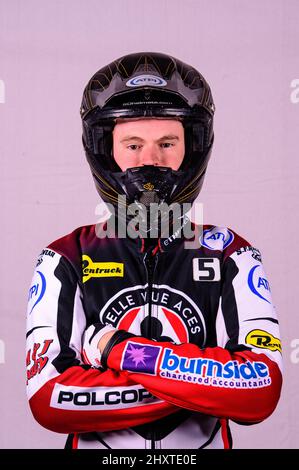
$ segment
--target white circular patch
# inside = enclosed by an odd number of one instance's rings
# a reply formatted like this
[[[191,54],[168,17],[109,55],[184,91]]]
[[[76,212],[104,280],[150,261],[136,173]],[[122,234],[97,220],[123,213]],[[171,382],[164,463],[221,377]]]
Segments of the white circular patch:
[[[218,250],[222,251],[233,242],[234,238],[234,234],[228,229],[224,227],[217,227],[217,226],[210,229],[204,230],[203,234],[201,238],[201,244],[211,250]]]
[[[168,85],[166,81],[160,77],[154,75],[144,74],[143,75],[139,75],[133,78],[132,78],[126,82],[126,86],[131,87],[150,86],[154,86],[159,87]]]

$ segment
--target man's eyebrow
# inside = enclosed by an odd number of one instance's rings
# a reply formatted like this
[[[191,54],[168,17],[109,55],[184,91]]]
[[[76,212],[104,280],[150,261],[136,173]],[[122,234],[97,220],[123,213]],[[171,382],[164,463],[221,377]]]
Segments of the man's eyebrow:
[[[130,135],[128,136],[127,136],[120,140],[122,141],[119,142],[123,143],[122,142],[132,141],[131,140],[143,141],[145,140],[137,136]]]
[[[125,137],[119,142],[124,143],[133,140],[141,142],[144,142],[144,138],[143,140],[142,138],[137,136],[130,135]],[[159,142],[166,140],[179,140],[179,138],[178,136],[173,134],[168,134],[170,135],[165,135],[161,137],[156,141]]]
[[[170,135],[165,135],[158,139],[158,143],[159,141],[168,140],[179,140],[179,137],[178,136],[173,134],[168,134]]]

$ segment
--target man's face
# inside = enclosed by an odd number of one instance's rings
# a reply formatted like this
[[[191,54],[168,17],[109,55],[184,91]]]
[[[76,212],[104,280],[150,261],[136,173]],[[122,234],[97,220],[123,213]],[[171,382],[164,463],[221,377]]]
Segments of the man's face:
[[[180,121],[172,119],[166,119],[143,118],[136,120],[126,120],[117,122],[113,131],[113,151],[114,159],[123,172],[129,168],[149,165],[169,167],[177,171],[183,160],[185,151],[184,134],[184,128]]]

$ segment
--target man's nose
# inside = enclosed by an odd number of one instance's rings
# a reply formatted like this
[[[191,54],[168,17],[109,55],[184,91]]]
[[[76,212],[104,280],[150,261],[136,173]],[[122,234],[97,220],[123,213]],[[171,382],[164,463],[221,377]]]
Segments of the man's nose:
[[[140,165],[159,165],[159,151],[155,145],[151,145],[144,147],[141,153],[140,158]]]

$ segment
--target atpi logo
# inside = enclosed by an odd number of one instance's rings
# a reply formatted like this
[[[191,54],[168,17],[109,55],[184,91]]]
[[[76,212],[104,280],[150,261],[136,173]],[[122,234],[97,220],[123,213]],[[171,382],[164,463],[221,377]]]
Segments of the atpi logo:
[[[37,270],[34,278],[33,285],[30,287],[29,292],[28,299],[29,305],[28,310],[29,308],[29,314],[31,314],[33,310],[36,306],[42,299],[45,293],[46,289],[46,279],[43,273],[42,272]]]
[[[201,244],[202,245],[212,250],[223,250],[233,242],[234,238],[234,234],[230,230],[225,228],[214,227],[210,229],[204,230],[202,237]]]
[[[84,283],[93,277],[124,277],[124,263],[110,262],[93,262],[91,258],[87,255],[83,255],[82,258],[83,266],[82,264],[83,276],[83,283]]]
[[[130,87],[149,86],[155,86],[159,87],[168,85],[166,81],[160,77],[154,75],[146,74],[142,74],[130,79],[126,82],[126,86]]]
[[[271,334],[263,330],[252,330],[247,334],[245,342],[248,344],[252,345],[252,346],[264,349],[268,349],[272,351],[277,351],[281,352],[282,351],[281,342],[278,338],[275,337]]]
[[[248,275],[248,283],[249,287],[254,294],[261,299],[271,304],[271,292],[268,280],[266,279],[264,271],[261,265],[257,264],[257,265],[253,266]]]

